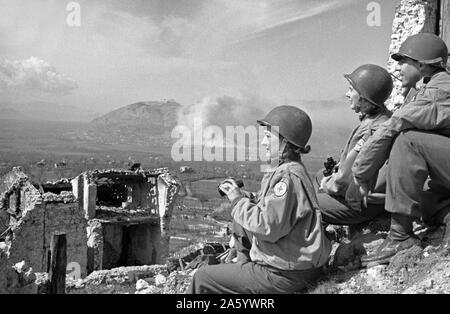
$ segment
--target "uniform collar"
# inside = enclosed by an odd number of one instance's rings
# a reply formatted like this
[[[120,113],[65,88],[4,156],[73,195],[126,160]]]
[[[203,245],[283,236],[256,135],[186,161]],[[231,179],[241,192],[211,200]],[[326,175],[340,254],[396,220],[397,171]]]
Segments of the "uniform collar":
[[[450,75],[448,72],[444,71],[441,71],[436,73],[431,77],[429,78],[427,83],[426,84],[425,83],[426,87],[431,87],[431,88],[435,87],[439,87],[443,84],[448,85],[450,79]],[[425,81],[426,77],[424,80]]]
[[[361,122],[365,120],[371,119],[369,120],[374,120],[383,115],[387,114],[387,110],[386,108],[382,108],[384,109],[382,110],[376,114],[372,115],[364,114],[360,114],[360,116],[359,117]]]

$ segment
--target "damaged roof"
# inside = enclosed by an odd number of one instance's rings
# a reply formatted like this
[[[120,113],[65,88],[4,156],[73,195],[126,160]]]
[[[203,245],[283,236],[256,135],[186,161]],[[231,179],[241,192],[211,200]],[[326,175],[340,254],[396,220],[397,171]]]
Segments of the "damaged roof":
[[[160,176],[163,181],[170,187],[169,192],[169,198],[172,199],[173,195],[177,193],[179,184],[176,178],[170,173],[168,168],[160,168],[148,170],[140,168],[136,170],[112,169],[86,171],[80,175],[87,174],[90,179],[95,179],[103,177],[119,176],[123,178],[127,177],[131,178],[136,177],[141,177]],[[26,175],[21,167],[14,167],[12,170],[0,178],[0,208],[6,207],[10,196],[13,191],[21,188],[28,183],[31,185],[30,178]],[[74,197],[71,191],[68,191],[60,195],[49,193],[42,193],[37,189],[38,193],[43,196],[43,200],[46,202],[63,202],[65,203],[74,201]],[[63,178],[58,180],[41,183],[46,188],[56,188],[71,187],[71,179]]]
[[[169,168],[159,168],[155,169],[147,170],[140,168],[139,169],[132,171],[134,170],[114,169],[98,170],[94,170],[83,172],[92,176],[113,175],[128,175],[133,176],[138,175],[151,176],[164,174],[169,172]]]

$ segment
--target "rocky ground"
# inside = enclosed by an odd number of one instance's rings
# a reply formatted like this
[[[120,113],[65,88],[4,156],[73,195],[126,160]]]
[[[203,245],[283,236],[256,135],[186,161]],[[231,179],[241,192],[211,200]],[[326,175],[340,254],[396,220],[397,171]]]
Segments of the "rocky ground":
[[[334,243],[334,253],[330,262],[328,272],[316,287],[311,288],[307,293],[319,294],[323,293],[346,294],[424,294],[450,293],[450,253],[448,249],[443,249],[440,244],[444,232],[443,228],[431,229],[417,227],[415,232],[421,240],[421,246],[415,246],[394,256],[389,265],[381,265],[365,268],[361,268],[360,257],[365,254],[373,252],[386,236],[386,232],[370,232],[356,235],[351,241],[346,240],[341,243]]]
[[[361,268],[360,256],[373,252],[386,236],[386,231],[380,231],[374,232],[369,229],[364,229],[349,235],[347,230],[340,228],[336,228],[330,231],[339,242],[333,241],[333,252],[326,273],[316,286],[312,287],[305,293],[312,294],[426,294],[450,293],[450,252],[441,248],[440,244],[443,234],[443,228],[431,229],[416,227],[416,233],[422,241],[422,245],[413,247],[398,254],[394,257],[389,265],[383,265],[367,268]],[[191,279],[197,268],[207,264],[219,263],[216,257],[227,249],[226,245],[219,243],[197,244],[184,249],[171,257],[167,265],[158,265],[120,268],[94,272],[85,279],[77,281],[69,281],[67,285],[67,292],[71,294],[78,294],[82,293],[97,294],[107,293],[120,294],[184,294],[188,289]]]
[[[432,252],[424,251],[418,247],[414,247],[395,256],[390,264],[355,270],[337,270],[329,274],[318,286],[311,289],[308,293],[319,294],[327,293],[338,294],[433,294],[450,293],[450,255],[446,252],[437,250]]]
[[[66,287],[67,293],[72,294],[185,294],[188,290],[191,279],[197,268],[209,264],[215,264],[219,263],[218,257],[228,249],[228,245],[217,242],[215,243],[200,243],[187,247],[172,255],[169,259],[166,265],[137,266],[131,267],[122,267],[109,270],[104,270],[93,272],[86,278],[82,280],[68,280]]]

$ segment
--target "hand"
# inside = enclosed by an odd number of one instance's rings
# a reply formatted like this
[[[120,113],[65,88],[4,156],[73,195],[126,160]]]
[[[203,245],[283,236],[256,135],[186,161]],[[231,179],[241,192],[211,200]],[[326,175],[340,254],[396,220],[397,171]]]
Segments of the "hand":
[[[228,199],[232,202],[243,195],[240,189],[234,180],[230,179],[227,179],[222,182],[219,186],[220,189],[227,195]]]
[[[325,193],[326,189],[326,182],[328,181],[329,177],[323,177],[325,178],[321,178],[323,179],[321,180],[319,188],[319,192],[324,193]]]
[[[363,182],[359,182],[355,179],[354,181],[356,186],[359,187],[359,190],[362,196],[363,203],[366,208],[367,208],[367,204],[368,196],[370,195],[370,191],[368,186],[367,183]]]

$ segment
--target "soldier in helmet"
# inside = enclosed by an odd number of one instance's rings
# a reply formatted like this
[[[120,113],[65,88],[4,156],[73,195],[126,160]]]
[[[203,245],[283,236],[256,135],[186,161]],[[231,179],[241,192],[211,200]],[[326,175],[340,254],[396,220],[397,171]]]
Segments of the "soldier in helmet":
[[[372,188],[370,182],[374,175],[389,157],[386,179],[387,180],[385,209],[391,213],[391,224],[388,236],[374,254],[362,258],[363,264],[379,264],[388,263],[393,255],[420,243],[413,232],[412,220],[420,218],[430,224],[447,224],[443,244],[448,247],[450,240],[450,74],[446,72],[448,49],[443,40],[434,34],[421,33],[410,37],[402,44],[399,52],[391,57],[399,62],[404,81],[419,72],[425,83],[417,94],[394,113],[363,146],[353,166],[355,180],[364,195],[369,195]],[[429,177],[428,185],[424,185]]]
[[[307,144],[312,133],[312,125],[309,116],[298,108],[291,106],[282,106],[274,109],[262,120],[257,123],[266,127],[265,137],[262,143],[266,147],[273,166],[268,168],[261,183],[261,189],[255,197],[251,197],[243,192],[233,180],[225,180],[220,186],[232,204],[231,214],[235,223],[233,234],[240,252],[244,257],[237,263],[206,266],[198,269],[193,278],[190,293],[292,293],[306,288],[317,279],[328,260],[331,248],[322,228],[322,220],[312,182],[301,159],[301,155],[308,152],[310,148]]]
[[[351,133],[341,154],[340,161],[336,168],[336,171],[320,180],[322,176],[320,172],[316,177],[316,182],[319,186],[319,192],[318,197],[323,219],[326,223],[337,225],[357,225],[367,222],[384,213],[384,201],[385,183],[383,170],[378,177],[374,175],[371,179],[372,183],[376,185],[374,192],[365,203],[357,185],[355,185],[351,169],[357,155],[364,142],[379,128],[381,124],[389,119],[390,115],[385,106],[385,102],[391,94],[393,87],[393,82],[389,73],[382,67],[371,64],[366,64],[357,68],[353,73],[344,75],[349,83],[349,89],[346,95],[350,102],[352,110],[360,114],[360,123]]]

